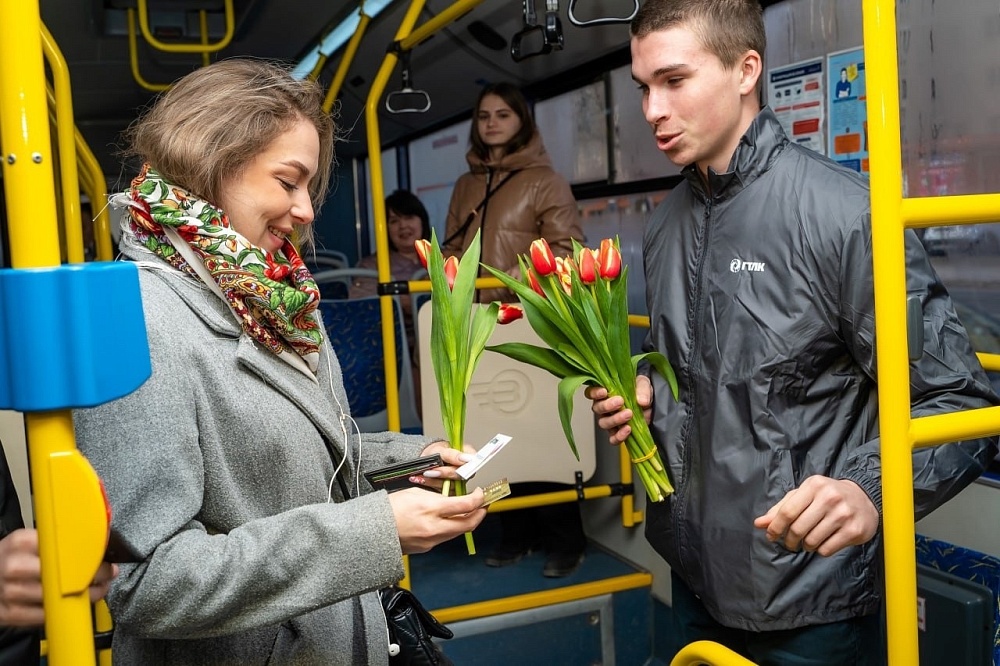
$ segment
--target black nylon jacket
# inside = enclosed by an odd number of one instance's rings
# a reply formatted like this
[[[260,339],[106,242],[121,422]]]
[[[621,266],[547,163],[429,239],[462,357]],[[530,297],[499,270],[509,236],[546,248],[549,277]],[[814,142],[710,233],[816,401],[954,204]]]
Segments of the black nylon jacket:
[[[655,395],[652,431],[665,456],[677,492],[663,503],[648,503],[647,539],[723,625],[754,631],[779,630],[835,621],[877,612],[883,589],[881,533],[865,545],[846,548],[831,557],[785,550],[751,523],[812,474],[852,480],[865,490],[881,514],[881,470],[878,435],[870,209],[868,180],[822,156],[789,142],[772,111],[764,108],[743,137],[726,174],[711,173],[711,195],[692,165],[684,170],[685,179],[656,210],[645,230],[643,251],[651,326],[646,348],[665,352],[678,375],[680,398],[675,404],[660,376],[652,374]],[[910,365],[911,412],[916,416],[987,406],[998,403],[948,296],[915,235],[906,232],[907,291],[922,301],[925,343],[922,357]],[[997,451],[995,437],[919,450],[913,455],[916,518],[924,516],[979,476]]]

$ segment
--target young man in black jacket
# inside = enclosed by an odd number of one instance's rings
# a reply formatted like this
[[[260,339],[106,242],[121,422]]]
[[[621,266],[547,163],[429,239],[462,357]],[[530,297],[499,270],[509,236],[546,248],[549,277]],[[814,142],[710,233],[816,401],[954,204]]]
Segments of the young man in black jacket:
[[[788,140],[773,111],[759,104],[766,39],[758,0],[646,0],[631,24],[632,75],[641,90],[643,110],[659,149],[683,169],[684,180],[653,213],[644,232],[643,253],[651,326],[646,347],[667,354],[680,383],[677,403],[656,373],[637,378],[637,392],[677,491],[664,502],[647,504],[646,538],[670,566],[676,647],[704,639],[719,642],[757,663],[871,665],[885,662],[879,612],[884,588],[881,535],[881,492],[869,188],[866,178]],[[907,292],[921,301],[925,342],[922,356],[911,364],[912,413],[924,415],[991,406],[997,401],[944,288],[914,233],[906,232]],[[926,515],[979,476],[998,451],[993,437],[914,451],[914,517]],[[625,440],[630,412],[601,389],[588,390],[600,423],[614,444]]]

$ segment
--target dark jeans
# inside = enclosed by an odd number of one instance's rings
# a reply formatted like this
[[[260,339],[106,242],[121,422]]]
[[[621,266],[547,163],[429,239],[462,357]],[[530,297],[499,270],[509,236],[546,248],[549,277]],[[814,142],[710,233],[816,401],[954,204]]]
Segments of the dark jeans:
[[[578,554],[584,552],[586,541],[578,502],[572,502],[503,512],[499,514],[502,530],[502,541],[505,545],[537,548],[542,547],[547,553]],[[523,482],[511,484],[512,496],[520,496],[565,490],[571,486],[563,484],[544,482]]]
[[[832,623],[779,631],[755,632],[725,627],[714,620],[699,600],[675,573],[671,572],[673,623],[672,647],[675,653],[689,643],[700,640],[710,640],[721,644],[737,652],[760,666],[883,666],[886,662],[884,636],[881,616],[877,614]]]

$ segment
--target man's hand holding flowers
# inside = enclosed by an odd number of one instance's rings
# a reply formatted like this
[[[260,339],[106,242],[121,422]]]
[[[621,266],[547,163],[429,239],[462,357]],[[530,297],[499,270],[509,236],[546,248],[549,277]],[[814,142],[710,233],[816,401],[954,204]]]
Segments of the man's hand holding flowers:
[[[523,280],[517,280],[492,267],[485,267],[518,296],[531,326],[549,348],[522,343],[508,343],[487,348],[546,370],[561,379],[558,389],[559,415],[569,444],[576,454],[571,422],[573,395],[583,385],[591,387],[588,397],[601,401],[605,423],[616,429],[612,443],[626,443],[631,459],[651,501],[661,501],[673,490],[648,426],[648,414],[643,415],[651,403],[652,393],[648,378],[636,379],[638,364],[643,360],[664,377],[676,399],[677,383],[672,369],[664,355],[654,352],[631,356],[627,303],[626,268],[622,264],[618,243],[610,239],[603,240],[598,251],[574,243],[574,258],[555,257],[544,238],[532,242],[528,256],[518,257]]]

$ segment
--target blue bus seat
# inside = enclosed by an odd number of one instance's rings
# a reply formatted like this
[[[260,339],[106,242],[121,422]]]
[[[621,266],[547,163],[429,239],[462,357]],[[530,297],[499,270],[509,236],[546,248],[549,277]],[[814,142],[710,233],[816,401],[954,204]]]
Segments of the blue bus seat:
[[[362,432],[384,431],[389,427],[386,403],[383,344],[382,337],[380,299],[374,296],[354,299],[322,299],[319,308],[327,335],[340,363],[352,415]],[[393,298],[397,367],[399,383],[400,427],[403,432],[421,432],[421,422],[415,406],[412,371],[405,331],[402,325],[402,310],[397,298]]]

